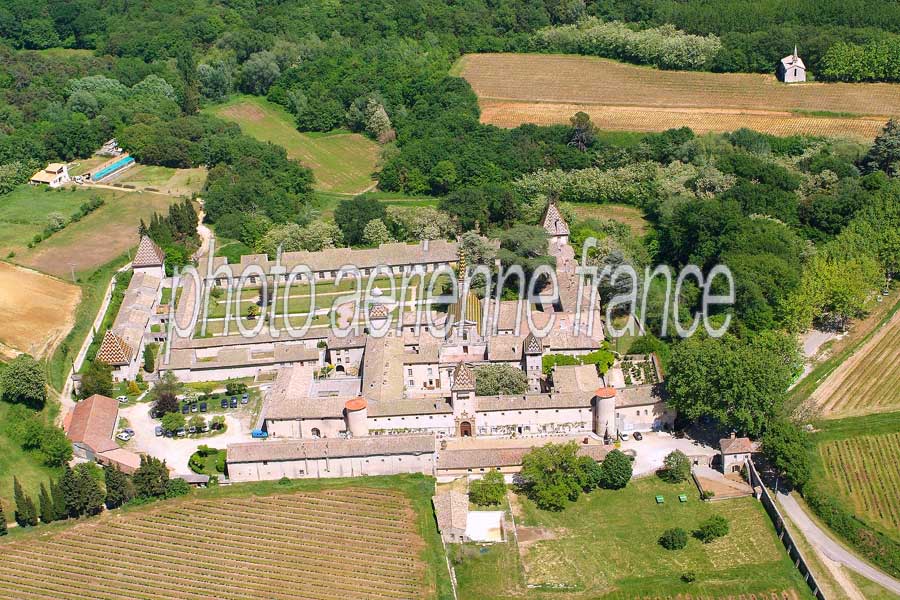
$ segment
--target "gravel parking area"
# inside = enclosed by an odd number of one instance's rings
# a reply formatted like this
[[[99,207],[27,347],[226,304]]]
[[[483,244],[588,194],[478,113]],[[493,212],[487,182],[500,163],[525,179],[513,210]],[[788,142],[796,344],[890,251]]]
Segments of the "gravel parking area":
[[[155,428],[160,422],[150,417],[151,403],[140,403],[119,410],[119,416],[127,419],[135,434],[126,447],[131,450],[148,454],[164,460],[179,473],[189,473],[188,462],[190,457],[200,445],[223,449],[230,443],[250,441],[249,416],[238,412],[230,412],[225,414],[227,428],[224,433],[210,437],[190,438],[168,438],[155,436]],[[247,425],[241,421],[248,421]]]
[[[643,439],[639,441],[633,439],[633,433],[631,439],[621,444],[621,450],[631,450],[635,452],[636,456],[634,464],[634,476],[651,475],[661,468],[666,455],[675,450],[680,450],[689,456],[701,455],[705,457],[711,457],[718,453],[716,449],[702,445],[698,442],[688,438],[679,439],[666,432],[648,432],[643,434]]]

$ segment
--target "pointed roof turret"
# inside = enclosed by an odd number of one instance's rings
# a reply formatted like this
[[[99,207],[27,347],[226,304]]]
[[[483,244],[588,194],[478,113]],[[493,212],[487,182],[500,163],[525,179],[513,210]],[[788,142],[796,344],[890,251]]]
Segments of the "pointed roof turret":
[[[569,228],[565,220],[561,214],[555,202],[551,201],[548,205],[543,219],[541,224],[544,229],[549,235],[554,236],[568,235],[570,233]]]
[[[452,391],[475,391],[475,377],[474,370],[467,364],[461,361],[457,366],[454,372],[454,379],[452,387]]]
[[[523,348],[526,355],[543,354],[543,348],[541,343],[538,339],[533,333],[529,333],[525,339],[523,344]]]
[[[165,258],[165,254],[155,242],[147,235],[143,235],[140,240],[139,246],[132,263],[132,267],[145,267],[162,266]]]
[[[125,365],[130,362],[132,355],[132,348],[119,336],[111,330],[107,330],[96,355],[96,359],[108,365],[114,366]]]

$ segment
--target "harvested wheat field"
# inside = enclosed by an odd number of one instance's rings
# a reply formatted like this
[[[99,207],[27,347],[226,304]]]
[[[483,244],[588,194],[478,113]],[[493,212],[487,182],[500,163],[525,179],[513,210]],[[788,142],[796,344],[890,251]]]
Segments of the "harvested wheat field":
[[[900,310],[867,341],[829,375],[810,396],[810,403],[818,408],[824,418],[837,418],[896,410],[900,409]]]
[[[20,600],[35,598],[60,600],[177,599],[183,600],[228,599],[306,600],[353,599],[418,599],[432,595],[424,582],[423,541],[416,532],[416,517],[409,499],[401,492],[382,489],[349,488],[271,496],[197,500],[171,503],[143,512],[109,514],[53,536],[45,536],[2,546],[4,559],[0,564],[0,598]]]
[[[780,135],[805,133],[871,139],[880,131],[889,116],[900,114],[900,84],[880,84],[811,83],[788,85],[777,82],[773,76],[760,74],[726,74],[657,70],[594,57],[533,54],[471,54],[463,57],[454,70],[469,81],[479,98],[483,122],[508,127],[530,122],[539,124],[566,123],[577,110],[587,112],[599,128],[608,130],[659,131],[674,127],[688,126],[698,132],[729,131],[743,127]]]
[[[81,291],[79,287],[29,269],[20,268],[5,262],[0,262],[0,311],[4,316],[4,324],[0,331],[0,347],[4,346],[39,357],[48,356],[68,333],[73,324],[73,316],[81,297]],[[3,354],[9,356],[14,353],[7,351]]]

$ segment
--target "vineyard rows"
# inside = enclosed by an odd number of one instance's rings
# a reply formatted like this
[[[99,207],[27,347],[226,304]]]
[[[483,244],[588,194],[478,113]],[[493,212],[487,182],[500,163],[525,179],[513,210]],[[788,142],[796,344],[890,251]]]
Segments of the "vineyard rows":
[[[900,311],[869,340],[823,382],[811,397],[829,418],[900,409],[900,346],[897,342],[900,337]]]
[[[882,435],[862,436],[828,442],[822,445],[820,450],[830,479],[835,482],[843,495],[851,500],[857,512],[892,531],[900,531],[900,460],[900,433]]]
[[[415,513],[403,494],[378,490],[350,489],[277,496],[193,501],[169,505],[138,514],[114,515],[88,522],[55,536],[4,545],[4,561],[0,561],[0,598],[12,600],[117,600],[122,599],[239,600],[263,598],[275,600],[316,600],[378,598],[389,599],[422,598],[423,594],[422,541],[415,532]]]

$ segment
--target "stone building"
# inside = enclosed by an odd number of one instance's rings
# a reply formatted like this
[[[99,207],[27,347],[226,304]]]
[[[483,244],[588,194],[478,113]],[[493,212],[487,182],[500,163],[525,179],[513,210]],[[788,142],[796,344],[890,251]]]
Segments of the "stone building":
[[[806,82],[806,68],[803,60],[799,57],[796,45],[793,54],[787,56],[781,59],[777,65],[776,74],[778,80],[787,83]]]
[[[67,436],[72,443],[74,456],[81,459],[94,461],[100,464],[118,466],[123,472],[132,473],[140,466],[140,455],[119,447],[113,438],[118,420],[118,403],[115,399],[100,395],[93,395],[77,404],[65,417],[64,426]]]
[[[753,444],[749,438],[743,437],[737,437],[733,431],[729,438],[720,439],[721,468],[723,473],[727,474],[741,471],[747,461],[751,459],[751,455],[755,449]]]

